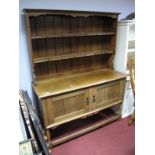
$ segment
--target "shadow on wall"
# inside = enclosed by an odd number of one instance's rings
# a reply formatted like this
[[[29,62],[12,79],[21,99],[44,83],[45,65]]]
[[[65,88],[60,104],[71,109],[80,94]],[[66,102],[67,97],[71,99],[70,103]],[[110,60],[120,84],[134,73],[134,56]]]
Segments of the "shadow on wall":
[[[130,20],[135,19],[135,12],[133,12],[128,15],[123,19],[120,20]]]
[[[19,18],[20,18],[19,23],[19,88],[24,90],[28,90],[28,92],[32,100],[33,100],[33,93],[31,85],[32,79],[32,71],[30,57],[28,50],[27,36],[26,33],[26,27],[24,14],[20,13]]]

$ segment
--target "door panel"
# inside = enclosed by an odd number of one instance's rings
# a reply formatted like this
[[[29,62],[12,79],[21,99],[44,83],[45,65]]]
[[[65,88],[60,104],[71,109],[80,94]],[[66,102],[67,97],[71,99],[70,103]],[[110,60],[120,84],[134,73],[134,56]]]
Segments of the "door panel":
[[[87,104],[88,93],[87,90],[82,90],[84,91],[77,91],[73,93],[69,93],[65,95],[62,95],[54,97],[48,97],[48,102],[46,102],[47,109],[48,115],[47,113],[48,121],[48,125],[54,122],[57,122],[72,118],[85,113],[88,111],[89,111],[89,104]]]
[[[103,107],[114,103],[119,101],[123,100],[123,96],[122,92],[123,94],[124,81],[122,80],[123,81],[118,81],[102,85],[98,86],[94,92],[94,95],[91,97],[96,99],[91,99],[96,101],[93,102],[94,106],[94,109],[98,108],[102,108]]]
[[[54,107],[54,118],[57,117],[58,117],[65,114],[65,111],[64,104],[63,100],[60,100],[53,102],[47,105],[47,107],[52,107],[50,106]],[[50,110],[49,113],[51,116]],[[54,105],[55,104],[57,105]],[[49,115],[49,117],[50,117],[50,116]]]

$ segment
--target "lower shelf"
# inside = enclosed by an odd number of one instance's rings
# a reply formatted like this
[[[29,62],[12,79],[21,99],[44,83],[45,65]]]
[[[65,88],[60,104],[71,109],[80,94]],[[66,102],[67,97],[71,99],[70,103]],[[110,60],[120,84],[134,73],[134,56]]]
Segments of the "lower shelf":
[[[84,134],[96,129],[114,121],[122,117],[120,116],[122,115],[118,114],[116,115],[114,111],[110,109],[105,109],[107,110],[100,111],[99,113],[89,117],[81,119],[76,120],[60,126],[55,129],[52,129],[51,132],[52,138],[51,142],[52,146],[55,146],[62,143],[67,141]]]

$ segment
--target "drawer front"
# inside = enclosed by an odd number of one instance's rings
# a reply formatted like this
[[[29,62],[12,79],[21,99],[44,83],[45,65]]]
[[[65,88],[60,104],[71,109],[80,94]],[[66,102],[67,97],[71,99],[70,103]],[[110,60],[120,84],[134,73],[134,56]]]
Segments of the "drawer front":
[[[94,101],[93,105],[93,109],[101,108],[112,104],[116,102],[122,101],[123,100],[124,92],[123,94],[124,90],[124,86],[125,82],[124,80],[119,80],[121,81],[118,81],[106,84],[101,85],[97,87],[94,90],[95,93],[92,96],[92,97]]]
[[[77,91],[73,93],[69,93],[65,95],[62,95],[54,97],[49,97],[45,99],[43,99],[42,104],[44,104],[47,113],[44,112],[44,118],[45,126],[49,125],[52,123],[59,122],[63,122],[63,120],[65,121],[78,116],[87,112],[88,110],[89,112],[88,96],[88,92],[84,90],[82,91]]]

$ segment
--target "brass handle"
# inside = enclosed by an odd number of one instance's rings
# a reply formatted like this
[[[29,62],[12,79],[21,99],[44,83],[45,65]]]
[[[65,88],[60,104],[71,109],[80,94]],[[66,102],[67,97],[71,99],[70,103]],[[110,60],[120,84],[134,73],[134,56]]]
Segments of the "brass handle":
[[[89,105],[89,98],[87,96],[86,100],[86,104]]]
[[[96,99],[94,94],[93,97],[93,102],[96,102]]]

